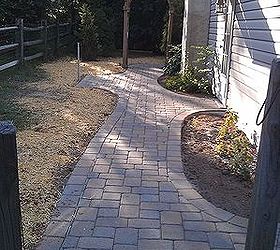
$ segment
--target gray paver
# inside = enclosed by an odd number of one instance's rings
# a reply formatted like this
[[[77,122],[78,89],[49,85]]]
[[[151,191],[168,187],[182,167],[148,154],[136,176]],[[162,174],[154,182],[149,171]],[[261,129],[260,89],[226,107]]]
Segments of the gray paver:
[[[91,236],[92,233],[94,228],[94,222],[80,221],[74,221],[71,227],[70,233],[69,235],[78,237],[83,236]]]
[[[40,245],[39,245],[37,249],[40,250],[45,250],[60,249],[60,247],[61,247],[64,240],[63,238],[55,237],[45,237],[47,238],[43,238],[43,240]]]
[[[78,247],[83,248],[91,248],[93,247],[97,249],[111,249],[113,246],[113,239],[104,238],[86,237],[81,237],[78,244]]]
[[[184,241],[175,241],[174,244],[174,249],[179,250],[210,250],[209,244],[208,243],[200,242]]]
[[[80,237],[68,236],[64,239],[64,241],[62,247],[65,248],[76,248],[78,244],[79,238]]]
[[[212,232],[214,233],[209,233],[208,236],[211,249],[212,248],[233,248],[233,245],[231,239],[229,235],[224,233],[220,233]]]
[[[159,219],[160,217],[160,212],[156,210],[141,210],[140,213],[140,218],[153,219]]]
[[[127,219],[121,218],[108,217],[104,218],[100,217],[101,218],[97,218],[96,225],[96,226],[105,227],[111,227],[115,228],[120,227],[127,227]]]
[[[138,248],[137,246],[129,245],[127,245],[115,244],[113,248],[113,250],[137,250]]]
[[[115,243],[122,244],[127,245],[125,244],[137,245],[138,237],[138,230],[130,228],[118,228],[116,231],[115,239]]]
[[[135,218],[139,217],[139,208],[138,206],[128,205],[121,205],[120,210],[120,217],[129,218]]]
[[[172,203],[178,203],[179,198],[178,197],[178,193],[176,192],[160,192],[160,200],[161,202]]]
[[[145,219],[129,219],[128,226],[134,228],[160,228],[160,224],[159,220]]]
[[[93,236],[96,237],[110,238],[114,238],[115,232],[115,228],[105,227],[95,227],[94,229]]]
[[[138,250],[172,250],[173,248],[173,242],[168,240],[139,240]]]
[[[118,217],[119,211],[119,209],[115,208],[99,208],[98,212],[98,216],[101,217]]]
[[[96,208],[92,208],[86,207],[87,208],[82,207],[78,209],[76,217],[76,220],[87,221],[95,221],[96,219],[97,214],[97,210]]]
[[[70,225],[70,223],[69,222],[53,221],[51,222],[50,222],[44,234],[47,236],[60,237],[64,237],[66,234],[67,230]]]
[[[182,217],[180,212],[168,211],[162,211],[161,214],[161,223],[164,224],[175,224],[182,225]]]
[[[142,239],[160,239],[161,235],[161,233],[160,229],[140,229],[139,232],[139,238]]]
[[[162,237],[163,239],[174,240],[184,240],[184,230],[183,226],[179,225],[164,225],[160,228],[162,228]]]

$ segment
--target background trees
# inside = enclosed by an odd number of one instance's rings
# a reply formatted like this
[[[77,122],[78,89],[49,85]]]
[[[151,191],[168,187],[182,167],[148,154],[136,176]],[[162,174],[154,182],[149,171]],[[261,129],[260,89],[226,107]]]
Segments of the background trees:
[[[24,18],[25,23],[38,23],[45,18],[50,22],[54,22],[58,20],[61,22],[71,20],[74,22],[80,22],[81,33],[81,38],[85,44],[91,45],[96,51],[96,55],[107,55],[111,54],[113,50],[122,48],[123,0],[1,0],[0,5],[0,26],[7,24],[14,24],[17,18]],[[165,49],[166,26],[168,11],[168,5],[166,0],[134,0],[131,9],[130,35],[129,48],[137,50],[149,50],[155,52],[159,52],[160,48]],[[180,43],[181,37],[181,30],[183,11],[183,0],[176,0],[178,4],[176,11],[173,40],[174,44]]]

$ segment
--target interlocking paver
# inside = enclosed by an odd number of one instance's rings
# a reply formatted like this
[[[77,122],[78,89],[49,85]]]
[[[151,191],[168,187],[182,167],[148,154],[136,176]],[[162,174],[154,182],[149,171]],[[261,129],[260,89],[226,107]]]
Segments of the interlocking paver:
[[[124,245],[128,244],[133,245],[137,245],[138,239],[138,230],[130,228],[118,228],[117,230],[116,228],[115,243],[120,244],[124,244]]]
[[[85,236],[91,236],[94,229],[94,222],[80,221],[74,221],[71,227],[71,229],[69,235],[78,237]]]
[[[78,244],[79,238],[80,237],[68,236],[64,239],[64,241],[62,245],[63,248],[76,248]]]
[[[184,241],[175,241],[174,245],[174,249],[179,250],[210,250],[209,244],[208,243],[200,242]]]
[[[160,217],[160,212],[155,210],[141,210],[140,213],[140,218],[153,219],[159,219]]]
[[[180,212],[168,211],[162,211],[161,214],[161,223],[164,224],[175,224],[182,225],[182,217]]]
[[[184,229],[182,225],[163,225],[161,226],[162,232],[162,237],[163,239],[174,240],[184,240]]]
[[[95,227],[94,229],[93,236],[96,237],[110,238],[114,238],[115,232],[115,228],[105,227]]]
[[[226,249],[229,248],[233,248],[233,245],[231,239],[229,235],[225,233],[220,233],[215,232],[211,233],[208,233],[208,236],[211,249],[212,248],[222,248]]]
[[[136,194],[123,194],[122,193],[121,204],[128,205],[138,205],[140,202],[140,195]]]
[[[104,238],[86,237],[81,237],[78,244],[78,247],[82,248],[86,248],[89,249],[93,247],[96,249],[111,249],[113,246],[113,239]]]
[[[141,250],[172,250],[173,248],[173,242],[169,240],[148,240],[144,239],[146,240],[139,240],[139,245],[138,249]]]
[[[127,218],[138,218],[139,216],[139,208],[138,206],[128,205],[121,205],[120,208],[120,217]]]
[[[57,205],[57,211],[53,216],[47,229],[43,240],[38,249],[60,249],[63,243],[63,249],[90,249],[137,250],[176,249],[201,250],[215,248],[224,249],[229,248],[244,249],[247,220],[220,209],[204,199],[194,190],[190,182],[185,179],[181,158],[181,125],[184,118],[191,111],[198,109],[218,107],[214,100],[209,99],[177,95],[167,91],[157,84],[156,80],[162,73],[158,66],[136,65],[122,74],[96,77],[88,76],[83,79],[80,86],[87,87],[99,87],[115,92],[119,97],[117,107],[113,113],[101,127],[90,143],[74,169],[64,190],[61,198]]]
[[[140,229],[139,232],[139,238],[142,239],[160,239],[161,235],[161,233],[160,229]]]
[[[95,208],[88,207],[84,208],[86,207],[82,207],[78,209],[76,216],[76,220],[87,221],[95,221],[97,216],[97,211],[99,211]]]
[[[145,228],[160,228],[160,222],[159,220],[151,219],[129,219],[128,226],[134,228],[140,228],[138,229]]]
[[[117,208],[99,208],[98,212],[98,216],[101,217],[118,217],[119,211],[119,209]]]

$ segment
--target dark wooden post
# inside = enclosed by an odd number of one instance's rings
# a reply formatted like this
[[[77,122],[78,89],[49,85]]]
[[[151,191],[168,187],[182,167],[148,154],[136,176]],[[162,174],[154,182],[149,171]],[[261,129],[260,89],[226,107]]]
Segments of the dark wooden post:
[[[14,126],[9,122],[0,122],[0,207],[1,211],[0,216],[0,250],[22,250],[21,231],[21,218],[19,196],[19,189],[18,166],[17,161],[16,138],[16,130]]]
[[[46,60],[48,56],[48,31],[47,20],[43,20],[42,23],[43,28],[43,32],[44,48],[44,59]]]
[[[274,249],[277,229],[277,222],[279,217],[280,205],[280,90],[280,58],[278,58],[273,61],[271,71],[270,80],[268,88],[267,99],[265,110],[265,115],[266,117],[263,123],[260,145],[257,164],[257,170],[255,187],[254,192],[254,196],[249,223],[245,250],[270,250]]]
[[[20,57],[19,60],[21,64],[24,62],[24,20],[22,19],[18,19],[19,35],[19,43],[20,55],[19,53]]]
[[[59,23],[60,22],[56,21],[56,29],[55,33],[56,31],[55,38],[55,55],[59,54],[58,53],[60,36],[59,27],[60,29]]]
[[[173,25],[174,19],[174,12],[175,12],[173,8],[172,7],[168,7],[170,8],[169,11],[168,27],[167,34],[166,52],[167,57],[168,55],[169,47],[171,46],[172,42]]]
[[[125,3],[123,8],[124,14],[123,34],[123,61],[122,66],[123,68],[127,68],[128,66],[128,47],[129,29],[129,16],[131,1],[133,0],[125,0]]]

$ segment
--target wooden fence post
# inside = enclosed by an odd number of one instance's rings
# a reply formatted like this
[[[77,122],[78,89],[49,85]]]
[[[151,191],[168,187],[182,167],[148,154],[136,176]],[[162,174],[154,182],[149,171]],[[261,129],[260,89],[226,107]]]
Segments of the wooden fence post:
[[[257,165],[256,181],[255,183],[254,196],[249,223],[245,249],[248,250],[270,250],[274,249],[277,229],[277,225],[280,209],[280,58],[278,58],[273,61],[271,71],[270,79],[267,96],[266,105],[264,113],[265,117],[263,124],[259,151]]]
[[[59,46],[60,34],[59,29],[60,25],[59,27],[59,23],[60,22],[56,21],[56,29],[55,44],[55,55],[59,54],[58,53]]]
[[[166,50],[166,54],[168,58],[169,55],[169,49],[172,43],[172,35],[173,31],[174,15],[175,11],[174,10],[172,7],[168,7],[170,8],[169,11],[168,26],[167,37]]]
[[[19,196],[19,189],[18,166],[17,161],[16,138],[16,130],[14,126],[9,122],[0,122],[0,207],[1,211],[0,216],[0,246],[1,250],[22,250],[21,231],[21,218]]]
[[[24,62],[24,21],[23,19],[19,19],[18,21],[19,31],[19,40],[20,52],[20,56],[19,60],[21,64]]]
[[[46,60],[48,56],[48,31],[47,20],[43,20],[42,22],[43,28],[44,26],[43,31],[44,48],[44,59]]]
[[[124,16],[123,33],[123,61],[122,66],[123,68],[127,68],[128,66],[128,47],[129,29],[129,19],[130,5],[132,0],[125,0],[124,6],[123,9]]]

